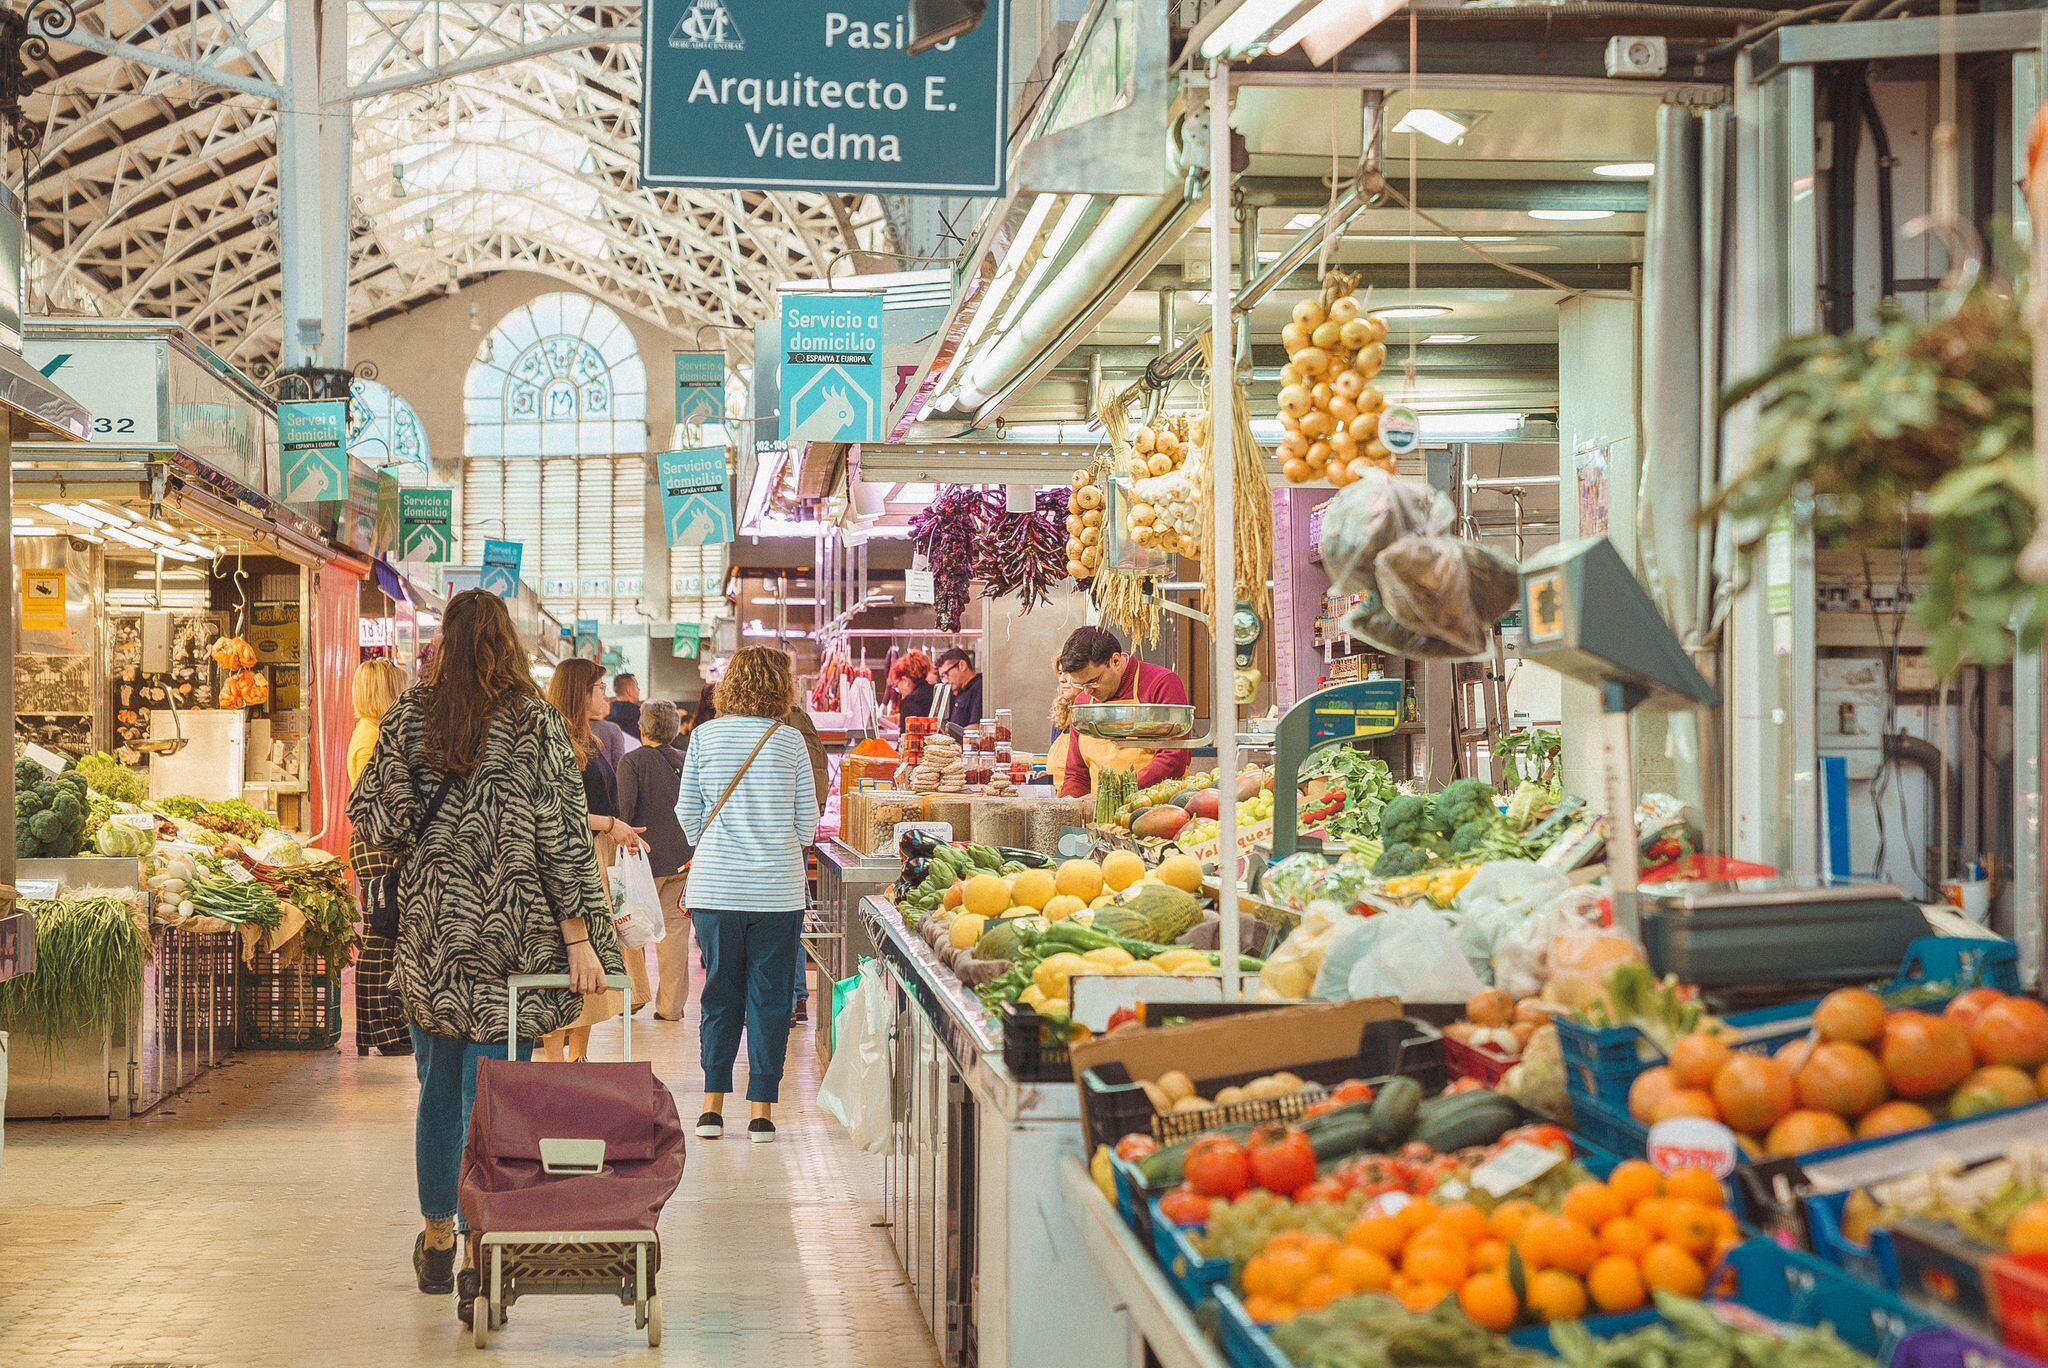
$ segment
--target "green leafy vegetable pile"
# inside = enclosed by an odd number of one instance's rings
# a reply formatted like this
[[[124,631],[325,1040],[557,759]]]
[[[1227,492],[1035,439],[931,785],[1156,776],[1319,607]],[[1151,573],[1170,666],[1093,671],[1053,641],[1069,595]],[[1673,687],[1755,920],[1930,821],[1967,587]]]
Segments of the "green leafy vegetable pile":
[[[1378,1368],[1382,1365],[1397,1365],[1401,1368],[1542,1368],[1552,1362],[1540,1353],[1515,1347],[1509,1340],[1475,1326],[1451,1301],[1424,1315],[1410,1312],[1393,1299],[1376,1294],[1342,1299],[1323,1311],[1301,1316],[1272,1330],[1273,1342],[1296,1368]]]
[[[1302,781],[1326,777],[1342,788],[1345,796],[1343,810],[1323,823],[1324,830],[1337,839],[1355,837],[1370,839],[1379,836],[1384,809],[1400,796],[1400,790],[1386,762],[1348,746],[1334,745],[1316,752],[1302,765],[1299,776]]]
[[[111,753],[99,752],[82,756],[77,762],[77,769],[93,791],[115,801],[138,804],[147,798],[147,781],[142,775],[126,767]]]
[[[87,822],[87,781],[74,770],[54,777],[31,760],[18,761],[16,773],[17,856],[25,858],[65,858],[76,855],[83,846]]]
[[[1659,1293],[1655,1304],[1664,1321],[1609,1340],[1596,1340],[1580,1322],[1563,1322],[1551,1327],[1552,1344],[1565,1368],[1875,1368],[1874,1361],[1843,1343],[1830,1328],[1787,1327],[1783,1336],[1735,1328],[1702,1303]]]
[[[344,867],[336,860],[277,869],[261,876],[306,916],[305,947],[310,953],[326,958],[331,971],[347,965],[357,940],[358,907],[349,890]]]
[[[20,906],[36,915],[36,970],[0,984],[0,1028],[49,1041],[84,1033],[126,1009],[139,987],[148,946],[135,908],[116,897],[26,902]]]

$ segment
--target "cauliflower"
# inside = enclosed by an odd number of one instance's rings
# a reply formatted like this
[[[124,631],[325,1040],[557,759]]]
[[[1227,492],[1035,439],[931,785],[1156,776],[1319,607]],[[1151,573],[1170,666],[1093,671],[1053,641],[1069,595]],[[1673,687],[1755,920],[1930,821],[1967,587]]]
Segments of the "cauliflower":
[[[1558,1032],[1554,1025],[1544,1025],[1532,1035],[1520,1062],[1510,1069],[1502,1081],[1500,1091],[1532,1110],[1568,1124],[1573,1116],[1567,1091],[1565,1069]]]

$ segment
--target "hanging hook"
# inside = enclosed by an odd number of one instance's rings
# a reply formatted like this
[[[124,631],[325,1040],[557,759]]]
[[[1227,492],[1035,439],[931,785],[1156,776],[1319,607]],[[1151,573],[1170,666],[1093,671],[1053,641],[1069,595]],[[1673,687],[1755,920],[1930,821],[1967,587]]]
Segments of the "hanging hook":
[[[237,599],[235,614],[235,636],[240,637],[245,634],[247,627],[248,600],[245,586],[248,578],[244,563],[244,554],[239,548],[236,553],[236,562],[233,578]]]

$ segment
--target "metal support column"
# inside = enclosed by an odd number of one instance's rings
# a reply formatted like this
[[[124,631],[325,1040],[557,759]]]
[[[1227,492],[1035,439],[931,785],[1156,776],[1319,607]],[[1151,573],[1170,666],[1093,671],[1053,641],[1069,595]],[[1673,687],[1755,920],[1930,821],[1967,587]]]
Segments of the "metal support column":
[[[282,245],[283,369],[343,370],[346,364],[348,244],[352,214],[350,188],[352,121],[347,75],[347,7],[344,0],[286,0],[284,102],[279,115],[279,196]]]
[[[1215,562],[1226,582],[1211,586],[1214,618],[1208,625],[1211,649],[1211,707],[1218,760],[1219,783],[1229,795],[1237,770],[1237,708],[1235,698],[1235,644],[1230,626],[1236,600],[1235,455],[1235,335],[1232,325],[1233,296],[1231,215],[1232,161],[1229,67],[1219,61],[1209,73],[1209,135],[1211,308],[1210,332],[1215,344],[1212,365],[1211,497],[1214,502]],[[1236,1000],[1240,992],[1239,967],[1240,936],[1235,802],[1227,798],[1219,810],[1219,884],[1220,946],[1225,1000]]]

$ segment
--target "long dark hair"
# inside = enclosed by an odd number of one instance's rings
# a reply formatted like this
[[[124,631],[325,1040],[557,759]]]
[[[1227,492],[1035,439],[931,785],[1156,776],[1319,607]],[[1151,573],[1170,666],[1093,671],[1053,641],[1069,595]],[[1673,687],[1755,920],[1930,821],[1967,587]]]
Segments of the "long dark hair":
[[[598,662],[578,657],[562,661],[556,669],[547,693],[548,701],[564,718],[579,768],[587,766],[596,747],[589,714],[589,691],[603,679],[603,667]]]
[[[481,590],[469,590],[456,594],[447,605],[429,679],[429,692],[425,707],[425,751],[428,762],[444,772],[469,775],[479,762],[490,723],[501,707],[522,699],[542,701],[530,673],[529,661],[504,604],[496,594]]]

